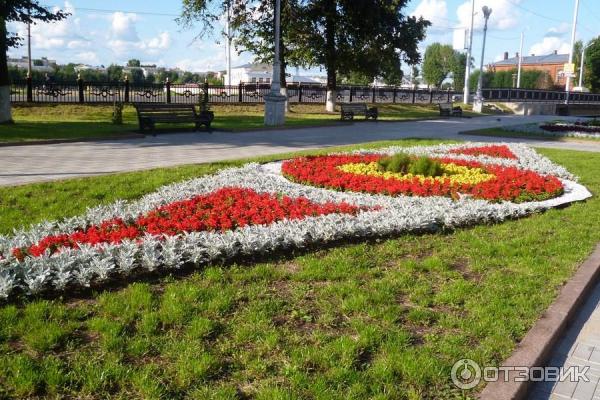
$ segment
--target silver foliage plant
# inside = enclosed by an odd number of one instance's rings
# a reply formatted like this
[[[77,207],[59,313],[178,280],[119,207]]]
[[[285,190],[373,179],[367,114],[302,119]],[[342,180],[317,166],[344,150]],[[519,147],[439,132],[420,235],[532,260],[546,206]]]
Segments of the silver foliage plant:
[[[178,269],[187,264],[198,266],[239,256],[248,256],[298,248],[350,238],[363,238],[409,232],[431,231],[521,217],[554,206],[552,202],[535,202],[520,204],[507,202],[491,203],[466,197],[457,200],[441,197],[395,197],[348,192],[340,192],[293,183],[281,175],[279,166],[266,166],[253,163],[237,168],[225,169],[214,175],[166,186],[134,202],[119,201],[110,205],[91,208],[83,215],[58,221],[49,221],[33,226],[29,229],[16,231],[10,236],[0,236],[0,298],[8,298],[17,291],[27,294],[37,294],[48,290],[61,291],[76,287],[87,287],[100,284],[116,276],[125,276],[140,272]],[[161,205],[212,192],[223,187],[242,187],[268,193],[280,193],[293,197],[305,197],[314,202],[344,202],[363,207],[381,207],[377,210],[364,210],[356,215],[334,214],[297,220],[286,220],[267,225],[249,226],[226,232],[194,232],[162,237],[147,235],[138,241],[125,241],[119,244],[83,245],[77,250],[66,249],[60,253],[19,261],[12,254],[12,249],[30,246],[48,235],[73,232],[112,218],[131,220]],[[519,159],[509,160],[485,156],[478,157],[450,154],[454,158],[514,166],[573,181],[577,179],[564,168],[553,163],[527,146],[519,144],[506,144]],[[436,156],[448,155],[449,150],[486,145],[491,143],[470,143],[455,145],[445,145],[405,148],[391,147],[375,150],[359,150],[358,153],[371,153],[390,154],[401,151],[413,154]]]

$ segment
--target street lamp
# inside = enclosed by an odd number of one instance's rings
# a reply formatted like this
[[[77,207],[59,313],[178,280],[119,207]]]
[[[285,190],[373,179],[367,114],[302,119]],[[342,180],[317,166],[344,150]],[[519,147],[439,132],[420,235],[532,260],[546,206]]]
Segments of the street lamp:
[[[281,71],[280,56],[280,0],[276,0],[275,5],[275,29],[273,74],[270,93],[264,96],[265,102],[265,111],[264,122],[266,126],[280,126],[284,124],[285,120],[285,102],[287,101],[287,97],[280,94],[281,85],[280,76]]]
[[[465,104],[469,104],[470,98],[469,100],[470,94],[469,81],[471,70],[472,45],[473,39],[473,35],[474,17],[475,13],[474,10],[475,4],[475,0],[471,0],[471,18],[469,36],[469,41],[467,51],[467,58],[464,84],[463,97],[463,101]]]
[[[474,109],[477,113],[482,111],[483,103],[482,87],[483,81],[483,68],[485,52],[486,40],[488,20],[493,10],[485,5],[482,9],[485,21],[484,23],[483,38],[482,53],[480,63],[480,70],[478,79],[478,83],[476,96],[476,100],[474,104]]]
[[[579,83],[578,85],[580,89],[580,91],[583,85],[583,76],[584,66],[585,52],[588,47],[590,47],[593,42],[591,42],[586,45],[587,46],[583,46],[580,65]]]

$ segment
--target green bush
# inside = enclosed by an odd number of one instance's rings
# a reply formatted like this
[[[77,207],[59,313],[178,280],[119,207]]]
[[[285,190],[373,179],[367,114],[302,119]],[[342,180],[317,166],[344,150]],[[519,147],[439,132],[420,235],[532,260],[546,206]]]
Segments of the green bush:
[[[123,103],[119,102],[115,102],[112,117],[112,123],[115,125],[123,125]]]
[[[385,171],[396,173],[410,173],[414,175],[422,175],[432,177],[440,176],[444,173],[441,163],[426,157],[412,158],[408,155],[404,153],[399,153],[392,156],[380,159],[378,163],[381,168]]]

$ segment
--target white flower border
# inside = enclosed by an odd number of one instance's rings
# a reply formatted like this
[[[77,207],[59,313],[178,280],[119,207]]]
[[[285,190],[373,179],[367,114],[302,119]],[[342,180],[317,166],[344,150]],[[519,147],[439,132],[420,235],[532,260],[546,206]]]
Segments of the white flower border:
[[[600,133],[592,133],[574,130],[571,131],[559,132],[548,131],[541,128],[540,124],[536,123],[532,123],[534,124],[516,125],[503,127],[504,130],[514,132],[521,132],[530,133],[543,136],[554,137],[564,137],[596,139],[600,139]],[[559,124],[556,125],[570,126],[574,126],[574,125],[566,123]]]
[[[519,160],[510,160],[484,156],[479,157],[451,154],[455,158],[507,165],[512,165],[559,177],[565,185],[565,194],[558,198],[546,201],[517,204],[509,202],[495,203],[464,197],[457,201],[442,197],[394,197],[348,192],[340,192],[293,183],[281,175],[280,163],[261,165],[253,163],[237,168],[225,169],[214,175],[162,187],[157,191],[131,203],[120,201],[113,204],[89,209],[84,215],[59,221],[42,223],[25,230],[16,231],[12,236],[0,236],[0,298],[7,298],[16,292],[31,294],[52,290],[60,292],[72,287],[87,287],[101,284],[116,275],[124,276],[139,272],[178,269],[188,263],[199,265],[240,256],[261,254],[350,238],[362,238],[408,232],[434,231],[480,223],[495,222],[524,216],[568,202],[582,200],[592,196],[587,189],[576,183],[576,177],[525,145],[501,143],[509,147]],[[282,193],[292,197],[305,197],[315,202],[345,202],[359,206],[381,206],[378,211],[364,211],[356,215],[335,214],[292,221],[280,221],[270,225],[249,226],[221,233],[198,232],[163,238],[148,236],[139,244],[129,241],[117,245],[85,246],[77,250],[66,250],[58,254],[26,259],[20,262],[11,255],[12,248],[28,246],[51,234],[72,232],[80,227],[98,224],[104,220],[117,217],[130,220],[159,206],[201,194],[205,194],[226,186],[250,188],[259,192]],[[394,153],[399,151],[432,156],[450,155],[449,150],[488,145],[491,143],[469,143],[465,144],[412,147],[408,148],[395,146],[374,150],[359,150],[358,153]]]

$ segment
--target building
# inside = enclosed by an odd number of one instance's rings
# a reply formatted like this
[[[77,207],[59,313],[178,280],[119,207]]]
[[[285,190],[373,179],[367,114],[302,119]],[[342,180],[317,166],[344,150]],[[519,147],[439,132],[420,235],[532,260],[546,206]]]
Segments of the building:
[[[231,85],[237,85],[241,83],[259,83],[270,84],[271,82],[273,71],[272,66],[268,64],[257,64],[249,63],[231,69]],[[326,80],[325,78],[318,76],[300,76],[297,70],[295,75],[287,75],[287,83],[300,83],[323,84]],[[228,84],[228,78],[226,72],[222,74],[223,83]]]
[[[42,59],[32,59],[32,69],[36,71],[47,72],[52,72],[54,67],[56,67],[57,64],[55,60],[50,60],[45,57],[40,58]],[[29,58],[26,56],[19,58],[8,58],[7,62],[8,66],[11,66],[22,69],[28,69],[29,65]]]
[[[566,85],[566,78],[564,74],[564,64],[568,64],[569,54],[559,54],[555,50],[552,54],[541,56],[532,55],[530,56],[524,56],[522,59],[522,71],[527,70],[539,70],[546,71],[550,76],[554,82],[555,85],[562,86]],[[505,52],[502,60],[492,64],[489,67],[490,70],[496,72],[514,70],[518,68],[519,58],[518,52],[515,57],[509,58],[508,52]]]

